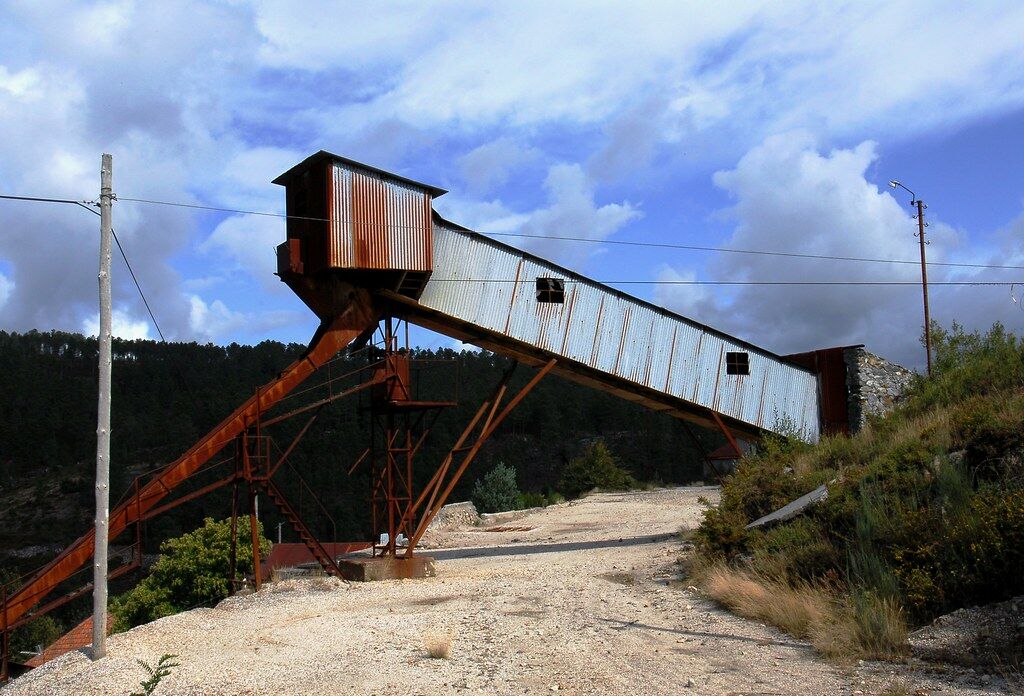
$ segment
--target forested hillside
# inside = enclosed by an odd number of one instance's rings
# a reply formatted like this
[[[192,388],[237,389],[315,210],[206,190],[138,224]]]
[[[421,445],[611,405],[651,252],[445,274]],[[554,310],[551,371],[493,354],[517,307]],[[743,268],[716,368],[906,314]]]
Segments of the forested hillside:
[[[84,531],[91,522],[93,498],[92,480],[95,452],[97,340],[62,332],[0,333],[0,538],[0,554],[35,545],[63,546]],[[254,346],[114,340],[113,387],[112,500],[117,500],[136,476],[172,461],[251,393],[301,354],[304,346],[266,341]],[[682,424],[610,396],[549,376],[528,396],[489,443],[463,479],[452,499],[466,499],[475,480],[499,461],[516,468],[519,487],[525,492],[545,492],[559,481],[566,463],[595,438],[603,438],[616,456],[641,481],[685,482],[699,476],[699,456]],[[291,458],[296,469],[324,503],[341,540],[368,538],[368,474],[362,467],[349,476],[348,469],[369,442],[366,398],[350,397],[329,405]],[[413,351],[415,358],[425,360],[418,383],[419,399],[458,399],[460,405],[441,414],[418,460],[417,479],[425,482],[483,398],[491,391],[509,362],[488,352]],[[164,515],[146,526],[147,549],[154,550],[162,539],[196,528],[205,516],[224,518],[231,511],[227,492],[220,491]],[[367,352],[337,359],[330,367],[333,377],[365,366],[376,357]],[[297,501],[325,537],[335,534],[327,518],[308,498]],[[274,436],[282,448],[302,423],[301,417],[280,427]],[[317,389],[292,397],[282,408],[293,408],[325,394]],[[227,474],[227,465],[183,487],[187,491]],[[262,516],[269,536],[276,541],[276,516],[267,508]],[[38,564],[54,550],[41,550],[41,559],[18,558],[12,565]],[[526,382],[533,370],[520,367],[512,386]],[[699,432],[708,448],[718,445],[715,434]],[[357,374],[336,384],[353,384],[364,375]]]

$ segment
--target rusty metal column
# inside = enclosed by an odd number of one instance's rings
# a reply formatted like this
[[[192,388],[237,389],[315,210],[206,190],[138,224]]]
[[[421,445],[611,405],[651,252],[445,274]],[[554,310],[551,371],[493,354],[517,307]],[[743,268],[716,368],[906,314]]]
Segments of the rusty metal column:
[[[926,243],[925,237],[924,204],[922,200],[916,200],[918,216],[920,254],[924,316],[924,333],[926,352],[927,373],[930,378],[932,374],[930,319],[926,257]]]
[[[2,645],[0,645],[0,651],[2,651],[2,657],[0,657],[0,684],[6,683],[8,679],[9,642],[8,615],[8,591],[6,583],[3,588],[2,597],[3,604],[2,615]]]
[[[261,570],[259,540],[258,520],[256,516],[256,494],[255,487],[250,479],[248,487],[249,495],[249,514],[251,534],[253,567],[254,575],[254,586],[257,592],[261,586]]]
[[[230,582],[230,588],[231,594],[234,594],[237,588],[237,530],[238,508],[238,484],[237,477],[232,487],[232,498],[230,530],[231,536],[229,564]]]

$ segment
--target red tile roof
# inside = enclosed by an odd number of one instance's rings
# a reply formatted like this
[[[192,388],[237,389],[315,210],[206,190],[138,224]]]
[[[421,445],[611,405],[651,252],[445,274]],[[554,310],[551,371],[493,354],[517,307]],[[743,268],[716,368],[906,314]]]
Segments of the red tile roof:
[[[73,628],[48,647],[41,653],[25,662],[25,666],[33,668],[40,666],[53,659],[68,652],[92,645],[92,630],[93,622],[91,616]],[[109,635],[113,627],[114,617],[108,614],[107,619],[107,634]]]

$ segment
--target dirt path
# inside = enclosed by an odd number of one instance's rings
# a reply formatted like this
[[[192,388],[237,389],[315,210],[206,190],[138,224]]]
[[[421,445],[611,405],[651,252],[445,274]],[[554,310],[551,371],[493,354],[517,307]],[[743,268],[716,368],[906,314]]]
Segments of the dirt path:
[[[818,659],[806,645],[769,628],[734,617],[676,582],[674,562],[683,548],[676,532],[699,521],[698,496],[715,497],[716,489],[682,488],[623,494],[603,494],[545,509],[508,524],[530,530],[495,532],[467,529],[439,537],[437,578],[340,586],[332,580],[285,581],[252,596],[229,599],[214,609],[198,610],[167,618],[111,638],[108,657],[93,665],[80,653],[69,654],[12,683],[2,695],[67,693],[84,694],[130,693],[144,676],[134,659],[156,660],[162,653],[177,653],[182,665],[158,687],[157,694],[258,694],[305,693],[402,694],[479,693],[661,694],[683,692],[714,694],[826,694],[879,693],[894,681],[892,666],[865,665],[845,670]],[[428,659],[423,646],[426,636],[450,635],[450,658]],[[939,684],[935,678],[914,674],[909,683],[948,693],[992,693]]]

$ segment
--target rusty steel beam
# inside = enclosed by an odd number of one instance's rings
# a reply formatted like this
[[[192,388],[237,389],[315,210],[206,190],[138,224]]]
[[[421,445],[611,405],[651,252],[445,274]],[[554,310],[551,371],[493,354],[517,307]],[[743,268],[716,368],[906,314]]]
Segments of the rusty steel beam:
[[[740,448],[736,439],[719,414],[714,411],[710,411],[715,421],[725,436],[728,442],[737,454],[738,459],[744,459],[744,453]]]
[[[315,402],[263,421],[262,426],[268,427],[298,415],[323,406],[344,397],[354,394],[374,385],[384,382],[385,378],[375,378],[343,392],[330,396]]]
[[[556,365],[556,359],[551,359],[537,373],[509,402],[496,416],[492,410],[486,425],[481,431],[473,445],[465,455],[460,465],[434,503],[426,509],[414,535],[410,540],[406,555],[410,557],[414,548],[439,510],[443,506],[457,483],[486,441],[521,401]]]
[[[87,584],[51,601],[40,607],[30,615],[24,615],[10,625],[10,631],[15,629],[91,591],[93,587],[92,582]],[[108,580],[112,580],[142,566],[136,559],[131,562],[123,565],[109,572],[107,576]]]
[[[207,485],[175,500],[156,507],[149,510],[145,513],[137,513],[139,521],[149,520],[167,511],[198,498],[237,480],[234,473],[229,476]]]
[[[319,407],[310,419],[306,423],[288,446],[274,465],[268,469],[267,478],[272,477],[287,459],[315,421],[316,421],[320,413]]]
[[[264,386],[179,458],[166,467],[140,490],[137,497],[125,501],[112,510],[109,519],[109,534],[111,540],[155,506],[172,490],[198,470],[213,456],[254,423],[258,414],[266,411],[331,358],[342,348],[377,322],[379,314],[368,291],[353,288],[350,294],[352,299],[347,309],[332,321],[321,325],[304,356],[283,370],[279,376]],[[9,621],[15,621],[30,610],[41,596],[45,596],[90,559],[93,553],[94,531],[90,530],[67,548],[55,559],[45,566],[23,586],[9,596],[4,605]]]

